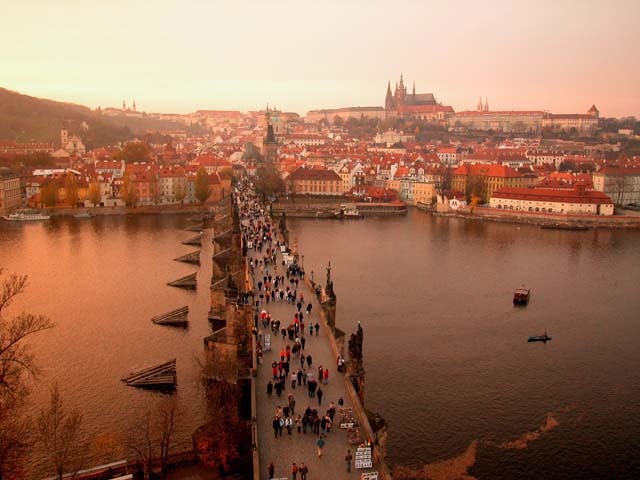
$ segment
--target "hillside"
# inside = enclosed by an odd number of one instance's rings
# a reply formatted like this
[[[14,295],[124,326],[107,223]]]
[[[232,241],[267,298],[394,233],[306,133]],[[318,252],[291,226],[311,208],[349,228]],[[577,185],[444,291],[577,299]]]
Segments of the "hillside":
[[[71,133],[78,133],[82,138],[85,145],[89,148],[99,147],[131,139],[136,135],[159,130],[187,130],[185,125],[167,121],[143,118],[130,118],[125,116],[107,117],[84,106],[28,96],[0,87],[0,139],[15,140],[19,142],[37,141],[58,144],[60,128],[66,127]],[[86,131],[82,131],[81,126],[84,121],[90,128]]]

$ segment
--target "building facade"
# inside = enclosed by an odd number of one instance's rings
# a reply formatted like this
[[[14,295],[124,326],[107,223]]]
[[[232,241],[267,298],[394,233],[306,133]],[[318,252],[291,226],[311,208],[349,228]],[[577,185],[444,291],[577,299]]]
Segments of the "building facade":
[[[343,194],[341,177],[333,170],[315,169],[298,168],[287,177],[287,182],[290,192],[297,194],[328,195],[341,195]]]
[[[593,190],[588,190],[582,185],[577,185],[574,189],[521,188],[502,188],[493,193],[490,200],[490,207],[498,209],[537,213],[554,213],[572,215],[613,215],[614,209],[612,200],[606,195],[601,192]]]
[[[633,204],[640,205],[640,168],[636,167],[621,167],[605,166],[592,176],[594,189],[609,196],[616,205],[626,205]]]
[[[7,215],[21,206],[22,200],[20,178],[19,176],[14,174],[7,170],[0,169],[0,215]]]

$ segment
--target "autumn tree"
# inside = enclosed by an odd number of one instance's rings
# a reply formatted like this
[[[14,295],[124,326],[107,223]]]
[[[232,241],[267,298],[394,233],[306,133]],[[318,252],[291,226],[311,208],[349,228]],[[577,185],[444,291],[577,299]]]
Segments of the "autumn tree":
[[[28,392],[26,377],[37,373],[34,357],[27,340],[36,333],[52,328],[53,324],[47,317],[26,313],[10,314],[10,306],[14,298],[27,288],[27,276],[8,275],[0,286],[0,478],[21,478],[21,462],[31,443],[31,423],[25,418],[24,413]],[[4,272],[0,267],[0,276]]]
[[[193,435],[196,454],[203,464],[218,469],[222,475],[241,469],[243,464],[250,463],[249,453],[251,441],[249,423],[240,416],[240,406],[241,392],[237,380],[237,360],[221,355],[216,357],[210,356],[202,367],[203,380],[206,386],[207,409],[210,421],[198,429]]]
[[[89,193],[88,191],[89,199],[94,207],[100,203],[101,199],[101,195],[99,183],[94,181],[90,183],[89,188]]]
[[[274,167],[270,165],[263,165],[258,168],[257,177],[254,184],[256,192],[261,196],[264,201],[285,191],[285,184],[281,177]]]
[[[49,207],[53,207],[57,204],[58,196],[57,189],[58,191],[57,182],[51,178],[46,180],[43,184],[41,188],[41,201],[44,205]]]
[[[203,203],[208,199],[211,194],[211,189],[209,184],[208,175],[205,169],[201,167],[197,171],[195,183],[195,196],[197,200]]]
[[[68,172],[65,178],[65,192],[66,202],[69,206],[74,207],[78,204],[78,191],[77,180],[74,174],[70,172]]]
[[[187,195],[186,188],[184,183],[180,182],[175,188],[175,199],[182,204]]]
[[[127,163],[142,162],[151,162],[151,149],[148,143],[144,142],[127,142],[121,151],[114,155],[114,159],[119,160],[123,160]]]
[[[49,405],[40,411],[36,424],[37,440],[40,445],[43,456],[53,468],[58,480],[62,480],[65,473],[76,474],[80,469],[88,446],[82,442],[81,434],[82,416],[80,412],[76,410],[68,412],[63,403],[57,384],[51,388]]]
[[[137,203],[137,192],[136,185],[134,181],[134,175],[130,172],[125,172],[123,179],[123,183],[121,188],[120,195],[122,199],[126,205],[131,207],[135,207]]]

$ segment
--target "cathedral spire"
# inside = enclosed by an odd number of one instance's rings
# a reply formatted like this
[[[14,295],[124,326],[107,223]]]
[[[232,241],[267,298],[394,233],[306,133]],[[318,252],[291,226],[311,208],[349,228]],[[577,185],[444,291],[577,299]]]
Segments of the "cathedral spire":
[[[413,86],[412,93],[415,98],[416,93],[415,88],[415,79],[413,82]]]
[[[404,87],[403,79],[403,75],[401,72],[400,81],[400,85],[399,85],[402,90]]]
[[[483,105],[482,98],[480,95],[477,105],[477,111],[483,111]]]
[[[484,111],[488,112],[489,110],[489,106],[488,99],[486,96],[485,98]]]

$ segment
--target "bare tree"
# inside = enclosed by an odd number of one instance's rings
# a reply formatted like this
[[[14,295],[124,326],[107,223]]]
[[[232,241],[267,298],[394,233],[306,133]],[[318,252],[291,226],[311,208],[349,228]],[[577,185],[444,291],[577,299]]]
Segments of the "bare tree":
[[[15,477],[20,478],[20,464],[31,443],[31,426],[23,414],[28,391],[25,381],[27,375],[37,373],[33,355],[27,341],[31,335],[53,327],[53,323],[46,317],[23,313],[8,315],[9,308],[14,298],[27,288],[27,276],[9,275],[0,286],[0,479]],[[4,272],[0,267],[0,276]]]
[[[130,447],[137,455],[143,467],[144,479],[150,478],[154,464],[159,461],[162,479],[165,479],[170,452],[173,445],[173,436],[175,432],[176,419],[178,414],[177,401],[175,395],[161,400],[155,409],[147,412],[129,441]]]
[[[54,384],[51,390],[50,404],[45,408],[41,410],[37,420],[37,437],[43,454],[54,468],[57,479],[62,480],[64,473],[70,474],[73,479],[80,469],[87,449],[81,438],[82,414],[76,410],[68,412],[63,404],[57,384]]]

